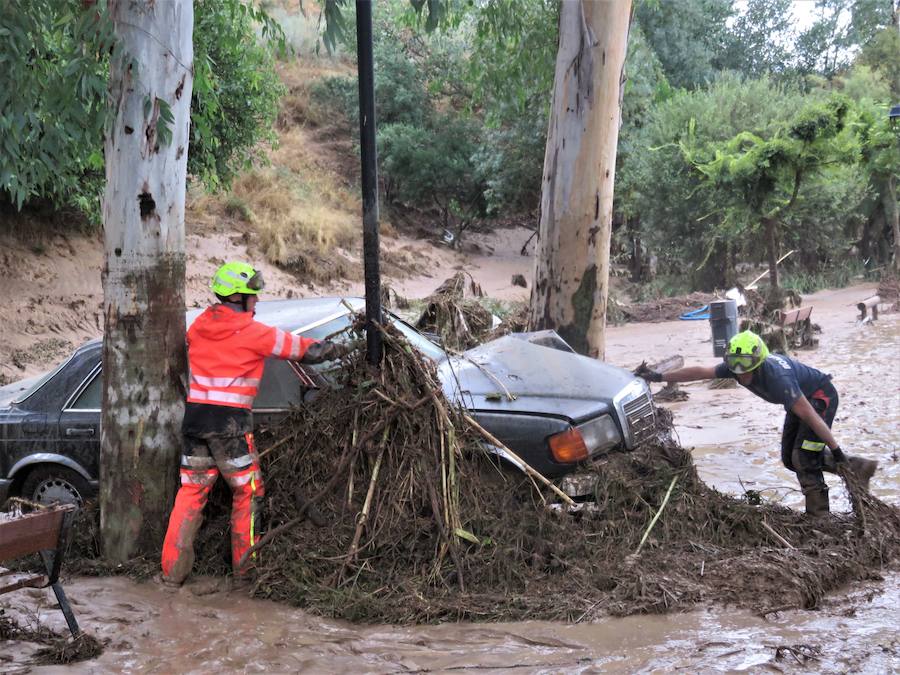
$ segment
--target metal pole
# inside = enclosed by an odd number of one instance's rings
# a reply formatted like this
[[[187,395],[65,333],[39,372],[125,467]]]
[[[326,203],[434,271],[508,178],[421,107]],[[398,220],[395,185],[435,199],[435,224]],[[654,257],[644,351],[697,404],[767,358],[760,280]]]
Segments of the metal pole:
[[[379,240],[377,174],[376,133],[372,25],[372,0],[356,0],[358,70],[360,122],[361,180],[363,207],[363,247],[367,332],[367,354],[369,363],[376,365],[380,363],[382,352],[381,333],[371,324],[382,321],[379,258]]]

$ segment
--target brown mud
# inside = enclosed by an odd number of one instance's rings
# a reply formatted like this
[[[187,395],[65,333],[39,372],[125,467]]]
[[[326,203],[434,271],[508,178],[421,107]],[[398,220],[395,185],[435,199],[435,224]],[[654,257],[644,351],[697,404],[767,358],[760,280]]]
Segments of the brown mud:
[[[221,592],[199,596],[203,579],[174,595],[126,578],[81,578],[64,581],[83,627],[107,643],[104,655],[76,668],[80,672],[207,672],[212,669],[330,672],[382,672],[517,668],[523,672],[652,672],[673,670],[794,670],[824,672],[892,672],[900,668],[896,627],[900,621],[900,572],[883,565],[867,580],[846,586],[820,599],[817,610],[785,610],[761,616],[728,606],[664,615],[640,615],[567,623],[461,624],[409,627],[352,625],[315,616],[287,606]],[[800,358],[832,372],[843,399],[834,428],[844,446],[883,463],[873,482],[873,494],[895,505],[900,497],[898,400],[896,352],[899,316],[886,314],[872,326],[857,326],[854,306],[871,288],[859,287],[811,296],[823,333],[820,348]],[[779,466],[777,447],[781,415],[775,406],[760,405],[743,389],[717,391],[689,384],[690,400],[672,405],[681,442],[690,451],[702,479],[723,492],[740,497],[748,487],[760,490],[765,498],[796,509],[801,501],[792,476]],[[631,369],[645,358],[682,353],[688,362],[714,363],[706,322],[671,322],[614,327],[609,331],[609,359]],[[37,613],[41,622],[61,632],[65,626],[47,591],[25,591],[2,598],[10,612]],[[26,672],[36,646],[25,641],[0,641],[2,671]],[[837,478],[830,476],[833,510],[844,513],[850,508]],[[489,289],[490,295],[504,294],[509,275],[488,270],[499,290]],[[527,272],[527,258],[516,259],[510,254],[508,267]],[[433,277],[422,282],[424,293],[403,289],[404,294],[422,296],[435,286]],[[557,604],[579,603],[580,598],[556,597]],[[202,271],[192,297],[202,298]],[[488,290],[479,271],[474,278]],[[530,592],[544,591],[539,583]]]

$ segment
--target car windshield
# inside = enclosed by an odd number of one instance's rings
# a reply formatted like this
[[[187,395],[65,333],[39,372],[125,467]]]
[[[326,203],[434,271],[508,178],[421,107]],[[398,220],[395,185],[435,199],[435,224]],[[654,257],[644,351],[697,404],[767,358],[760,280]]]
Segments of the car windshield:
[[[428,358],[434,361],[439,361],[448,357],[446,351],[431,341],[420,333],[410,325],[395,315],[389,314],[392,321],[395,326],[419,352]]]
[[[407,323],[392,313],[386,313],[390,320],[394,325],[419,352],[431,360],[438,361],[445,359],[447,355],[443,349],[428,339]],[[348,313],[312,328],[302,332],[302,336],[320,340],[330,336],[337,341],[345,341],[351,337],[348,332],[338,333],[350,325],[352,316]],[[321,371],[329,371],[333,365],[333,361],[322,364],[313,364],[313,369]]]

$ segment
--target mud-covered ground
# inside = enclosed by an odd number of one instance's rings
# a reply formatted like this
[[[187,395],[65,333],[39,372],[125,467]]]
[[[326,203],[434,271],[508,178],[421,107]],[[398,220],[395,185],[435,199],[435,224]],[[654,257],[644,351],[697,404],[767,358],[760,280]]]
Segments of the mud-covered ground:
[[[174,595],[124,578],[67,579],[66,586],[83,628],[108,643],[101,658],[68,668],[77,672],[206,672],[210,671],[413,672],[469,669],[523,672],[622,672],[752,670],[891,672],[900,669],[900,645],[895,628],[900,622],[900,571],[879,570],[872,580],[830,595],[817,611],[784,611],[764,617],[720,607],[664,616],[638,616],[572,624],[536,622],[484,625],[451,624],[428,627],[357,626],[313,617],[299,610],[218,592],[201,596],[202,580]],[[882,467],[873,484],[874,494],[896,505],[900,499],[900,418],[900,366],[894,357],[900,345],[900,314],[885,314],[876,325],[857,325],[854,305],[874,287],[865,285],[806,297],[823,329],[818,350],[799,353],[800,358],[833,374],[842,398],[834,430],[847,451],[880,460]],[[75,344],[100,333],[100,245],[98,240],[63,238],[32,245],[5,240],[5,256],[17,273],[4,281],[16,300],[0,314],[4,327],[0,376],[27,376],[50,367]],[[796,509],[802,503],[792,475],[780,466],[777,446],[783,412],[740,389],[713,390],[700,383],[683,386],[690,399],[670,405],[683,446],[691,448],[701,476],[714,487],[736,495],[751,488]],[[403,295],[422,298],[455,269],[466,269],[492,298],[526,299],[529,291],[510,284],[513,273],[530,277],[530,259],[518,253],[529,233],[520,227],[470,239],[479,246],[463,255],[422,242],[400,240],[390,244],[430,258],[427,272],[398,279],[394,286]],[[612,327],[608,340],[608,360],[625,368],[680,353],[688,363],[714,364],[707,322],[668,321]],[[240,237],[228,232],[200,232],[189,237],[188,303],[204,303],[206,279],[221,259],[248,255]],[[65,629],[47,591],[22,591],[0,598],[0,608],[27,622]],[[54,672],[53,668],[30,666],[37,644],[0,641],[0,672]],[[282,271],[266,268],[272,296],[362,292],[355,283],[324,289],[309,289]],[[830,477],[834,510],[849,509],[840,481]]]
[[[534,622],[486,625],[450,624],[431,627],[358,626],[314,617],[299,610],[218,592],[198,597],[194,591],[210,590],[198,581],[173,596],[150,584],[137,584],[124,578],[74,579],[65,585],[84,628],[108,643],[101,658],[72,667],[79,672],[206,672],[211,671],[426,672],[468,669],[525,672],[655,672],[679,669],[690,671],[894,672],[900,669],[900,572],[896,569],[877,570],[871,580],[830,595],[817,611],[782,611],[764,617],[720,607],[664,616],[639,616],[572,624]],[[875,325],[856,325],[853,303],[869,289],[864,286],[808,297],[823,331],[818,350],[799,354],[800,358],[833,374],[842,399],[834,430],[847,451],[878,459],[883,467],[872,483],[874,493],[894,504],[900,495],[900,433],[897,349],[900,339],[900,314],[886,315]],[[686,388],[691,398],[672,406],[683,445],[691,447],[702,477],[719,489],[737,494],[752,488],[795,508],[802,502],[792,476],[778,465],[778,441],[782,412],[739,389],[713,390],[697,383]],[[713,363],[707,325],[702,322],[669,322],[612,328],[608,360],[629,368],[644,359],[681,353],[687,362]],[[41,622],[62,630],[62,620],[45,591],[24,591],[1,600],[11,613],[37,613]],[[35,645],[0,642],[2,671],[25,672]],[[834,510],[848,509],[839,481],[832,479]]]

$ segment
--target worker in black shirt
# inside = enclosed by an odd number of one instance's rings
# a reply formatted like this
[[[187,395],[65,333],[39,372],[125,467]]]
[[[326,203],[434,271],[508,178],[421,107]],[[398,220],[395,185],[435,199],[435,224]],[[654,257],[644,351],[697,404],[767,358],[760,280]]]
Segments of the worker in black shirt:
[[[723,362],[714,367],[691,366],[664,373],[649,371],[642,376],[650,382],[682,382],[718,378],[732,378],[759,397],[769,402],[782,405],[787,412],[782,433],[781,454],[783,464],[796,474],[805,498],[806,513],[815,517],[829,514],[828,488],[822,471],[836,472],[837,464],[845,461],[866,488],[877,467],[877,461],[844,455],[830,429],[838,407],[838,395],[830,376],[783,355],[770,354],[763,340],[752,331],[744,331],[730,339]]]

